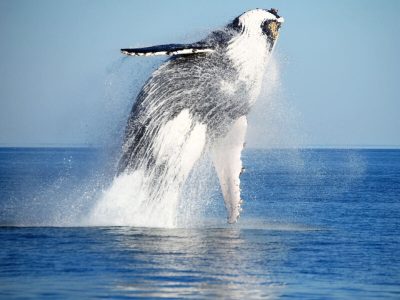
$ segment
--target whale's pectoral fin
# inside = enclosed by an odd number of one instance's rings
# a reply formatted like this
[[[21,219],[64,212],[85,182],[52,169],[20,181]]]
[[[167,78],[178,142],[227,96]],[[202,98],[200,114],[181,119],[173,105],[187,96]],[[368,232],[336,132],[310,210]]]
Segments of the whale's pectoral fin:
[[[228,214],[228,223],[235,223],[240,215],[242,201],[240,195],[240,176],[242,169],[241,152],[244,146],[244,143],[247,126],[247,120],[245,116],[243,116],[237,119],[225,137],[217,141],[212,151],[212,158],[220,182],[225,204]]]
[[[196,43],[192,44],[175,44],[159,45],[150,47],[140,48],[131,48],[121,49],[121,53],[131,56],[152,56],[167,55],[171,56],[176,55],[187,55],[203,53],[209,53],[214,51],[213,47],[209,45],[202,43]]]

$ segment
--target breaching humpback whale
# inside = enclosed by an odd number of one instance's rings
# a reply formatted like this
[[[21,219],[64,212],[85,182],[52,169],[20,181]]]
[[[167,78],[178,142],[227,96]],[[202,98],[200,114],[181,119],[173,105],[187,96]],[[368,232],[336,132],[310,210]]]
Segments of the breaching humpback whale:
[[[117,176],[140,172],[148,189],[148,202],[155,207],[177,206],[178,196],[170,196],[181,188],[195,163],[204,151],[210,152],[220,183],[228,216],[228,223],[237,222],[241,210],[240,183],[240,175],[242,170],[241,153],[244,146],[247,123],[246,116],[260,92],[264,72],[279,34],[279,30],[284,20],[278,14],[277,9],[255,9],[246,12],[236,18],[224,28],[214,31],[201,41],[191,44],[172,44],[141,48],[120,49],[123,54],[134,56],[168,55],[172,56],[152,74],[139,93],[131,111],[126,127]]]

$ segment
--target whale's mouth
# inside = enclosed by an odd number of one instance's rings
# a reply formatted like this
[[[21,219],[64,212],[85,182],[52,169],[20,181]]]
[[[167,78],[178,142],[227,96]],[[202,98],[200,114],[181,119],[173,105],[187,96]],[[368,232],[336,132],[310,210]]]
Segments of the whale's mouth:
[[[282,23],[284,23],[284,18],[282,17],[278,14],[278,10],[277,10],[273,8],[269,10],[266,10],[275,17],[274,19],[270,19],[265,21],[262,26],[263,33],[267,36],[270,45],[271,45],[270,49],[271,51],[275,43],[279,36],[279,31],[281,27]]]

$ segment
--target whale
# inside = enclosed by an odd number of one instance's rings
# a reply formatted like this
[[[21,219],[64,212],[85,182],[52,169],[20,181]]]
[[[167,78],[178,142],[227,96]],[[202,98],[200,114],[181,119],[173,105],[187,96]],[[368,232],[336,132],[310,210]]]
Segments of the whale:
[[[245,144],[247,125],[247,116],[260,93],[262,81],[284,20],[275,9],[254,9],[243,13],[223,27],[213,31],[203,39],[197,42],[188,44],[171,44],[137,48],[122,48],[121,53],[128,56],[164,56],[168,57],[151,75],[138,94],[127,120],[116,174],[116,178],[140,174],[141,185],[146,187],[146,195],[145,205],[152,207],[151,211],[159,215],[172,207],[177,208],[179,201],[179,194],[186,180],[199,158],[206,153],[210,155],[219,181],[226,210],[228,223],[235,223],[239,218],[243,201],[241,196],[240,177],[243,170],[241,154]]]

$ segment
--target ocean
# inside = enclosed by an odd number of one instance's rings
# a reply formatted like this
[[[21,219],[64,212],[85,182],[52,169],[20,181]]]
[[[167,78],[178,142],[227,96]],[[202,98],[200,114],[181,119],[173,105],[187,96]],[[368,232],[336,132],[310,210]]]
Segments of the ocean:
[[[362,149],[246,150],[243,155],[245,171],[241,178],[244,209],[238,224],[227,225],[222,197],[215,183],[215,176],[210,177],[212,193],[207,193],[206,207],[195,223],[175,228],[154,228],[123,226],[84,226],[82,222],[103,189],[113,179],[115,160],[113,154],[97,149],[75,148],[0,148],[0,299],[56,299],[101,298],[126,299],[130,298],[263,299],[400,299],[400,150]]]

